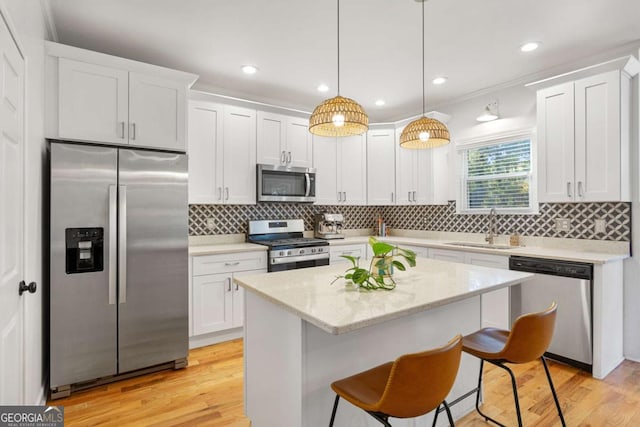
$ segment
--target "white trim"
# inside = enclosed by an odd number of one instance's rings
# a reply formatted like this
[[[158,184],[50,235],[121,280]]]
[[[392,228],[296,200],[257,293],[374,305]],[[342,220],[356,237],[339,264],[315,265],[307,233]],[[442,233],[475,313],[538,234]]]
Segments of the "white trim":
[[[479,137],[470,138],[457,141],[455,143],[456,150],[460,151],[464,151],[475,148],[485,146],[495,145],[503,141],[506,142],[515,140],[521,138],[534,138],[537,129],[535,128],[525,128],[495,133]]]
[[[49,0],[40,0],[41,4],[41,8],[43,13],[43,16],[47,30],[50,40],[57,42],[59,41],[57,30],[53,17],[51,9],[51,4]]]
[[[4,0],[0,0],[0,16],[5,23],[13,40],[17,47],[22,58],[25,59],[25,50],[17,35],[18,33],[16,28],[8,12],[8,10]]]

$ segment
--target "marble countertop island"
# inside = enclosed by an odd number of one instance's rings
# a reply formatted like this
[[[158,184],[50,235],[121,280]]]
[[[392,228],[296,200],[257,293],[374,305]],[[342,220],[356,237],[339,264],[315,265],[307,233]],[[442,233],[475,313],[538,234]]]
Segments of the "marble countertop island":
[[[246,289],[281,307],[329,333],[337,335],[464,299],[522,282],[532,278],[532,274],[422,258],[418,258],[416,267],[408,268],[406,272],[396,271],[394,276],[397,286],[392,291],[379,290],[375,291],[359,290],[343,278],[332,282],[347,269],[345,264],[264,274],[234,276],[234,281]]]

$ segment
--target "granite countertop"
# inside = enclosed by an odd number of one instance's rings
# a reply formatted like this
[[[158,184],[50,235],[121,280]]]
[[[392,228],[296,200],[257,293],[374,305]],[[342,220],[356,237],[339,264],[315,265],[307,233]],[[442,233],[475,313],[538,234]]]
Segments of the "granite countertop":
[[[345,271],[345,264],[271,273],[234,275],[234,281],[250,292],[257,294],[329,333],[337,335],[454,302],[531,279],[533,274],[420,258],[416,267],[394,273],[397,286],[393,291],[360,291],[342,278],[331,284],[334,279]]]
[[[385,237],[377,237],[377,239],[393,243],[399,245],[409,245],[451,250],[469,252],[483,253],[508,256],[513,255],[562,260],[600,264],[624,259],[630,256],[625,253],[610,253],[602,251],[593,250],[580,250],[576,248],[568,248],[543,246],[516,246],[506,249],[482,248],[470,246],[451,245],[450,242],[459,242],[463,239],[450,238],[445,240],[441,239],[418,238],[397,236],[389,236]],[[334,246],[364,243],[368,243],[368,236],[359,236],[355,237],[347,237],[343,239],[338,239],[330,240],[330,245]]]

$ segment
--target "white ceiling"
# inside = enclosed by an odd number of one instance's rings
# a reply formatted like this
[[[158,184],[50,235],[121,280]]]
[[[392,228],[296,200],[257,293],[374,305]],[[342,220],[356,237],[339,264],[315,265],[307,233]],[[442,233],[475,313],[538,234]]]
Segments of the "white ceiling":
[[[216,93],[310,111],[323,99],[336,95],[336,0],[48,0],[58,42],[195,73],[201,76],[194,87]],[[429,0],[425,5],[426,27],[425,31],[427,92],[427,110],[496,86],[533,79],[584,58],[613,53],[616,47],[640,44],[640,0]],[[372,122],[391,121],[421,113],[421,84],[420,3],[414,0],[342,0],[340,6],[341,95],[353,98],[363,105]],[[533,40],[542,41],[538,51],[527,54],[518,51],[521,43]],[[260,70],[255,76],[245,76],[240,69],[243,64],[256,64]],[[434,87],[429,81],[440,74],[450,78],[446,84]],[[315,89],[321,82],[330,85],[329,93],[321,94]],[[373,104],[379,97],[387,101],[385,106],[377,107]]]

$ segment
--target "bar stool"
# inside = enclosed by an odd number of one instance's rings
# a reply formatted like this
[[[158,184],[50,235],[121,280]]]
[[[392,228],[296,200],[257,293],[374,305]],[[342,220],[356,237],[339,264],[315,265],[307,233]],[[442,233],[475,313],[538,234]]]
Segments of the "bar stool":
[[[386,426],[392,426],[388,421],[388,417],[403,418],[411,418],[423,415],[444,405],[451,427],[454,423],[449,407],[445,400],[455,380],[460,362],[462,346],[462,335],[457,335],[443,347],[418,353],[402,355],[393,362],[389,362],[374,368],[334,382],[330,385],[336,394],[329,427],[333,425],[340,397],[365,411]],[[438,412],[436,412],[433,424],[435,426]]]
[[[504,363],[511,363],[516,364],[527,363],[537,359],[541,360],[545,370],[547,378],[562,425],[566,426],[562,412],[544,355],[550,344],[553,334],[557,306],[555,302],[544,311],[520,316],[514,323],[511,332],[494,328],[484,328],[463,338],[463,351],[481,359],[480,370],[476,392],[476,411],[487,420],[500,426],[504,425],[480,411],[479,404],[484,360],[507,371],[510,374],[518,421],[518,426],[523,426],[522,421],[515,378],[513,372]]]

